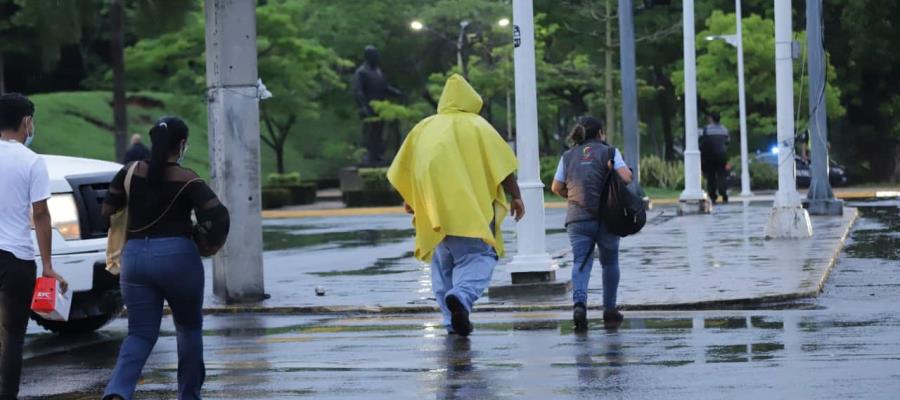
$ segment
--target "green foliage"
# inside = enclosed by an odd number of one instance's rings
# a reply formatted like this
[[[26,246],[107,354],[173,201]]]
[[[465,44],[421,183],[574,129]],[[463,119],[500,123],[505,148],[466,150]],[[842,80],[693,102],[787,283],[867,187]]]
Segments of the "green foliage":
[[[269,174],[267,180],[267,185],[270,187],[283,187],[299,185],[302,183],[301,178],[300,172],[292,172],[288,173],[280,174],[277,173]]]
[[[544,185],[544,191],[550,191],[552,183],[558,164],[561,158],[557,156],[541,156],[540,159],[540,177],[541,181]]]
[[[367,191],[392,191],[393,187],[392,186],[387,178],[387,168],[361,168],[358,172],[363,184],[363,189]]]
[[[291,203],[292,197],[290,190],[283,188],[263,188],[261,193],[262,197],[262,209],[273,209],[280,208]]]
[[[778,170],[771,165],[753,160],[753,161],[749,163],[749,168],[751,183],[753,189],[776,189],[778,185]]]
[[[640,180],[644,186],[666,189],[679,189],[684,187],[684,179],[685,175],[683,162],[679,161],[666,161],[656,156],[645,156],[640,158],[640,171],[641,175]]]

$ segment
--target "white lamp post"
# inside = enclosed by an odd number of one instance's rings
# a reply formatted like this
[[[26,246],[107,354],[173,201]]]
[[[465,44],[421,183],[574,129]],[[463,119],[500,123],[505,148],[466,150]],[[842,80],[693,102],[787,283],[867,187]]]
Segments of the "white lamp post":
[[[736,6],[736,35],[722,35],[708,36],[706,40],[722,40],[731,45],[737,48],[738,76],[739,106],[740,124],[741,186],[742,188],[741,195],[745,197],[752,196],[750,181],[748,155],[748,134],[747,127],[744,73],[743,44],[742,37],[742,23],[741,0],[735,0]]]
[[[518,179],[526,209],[525,217],[517,224],[517,253],[509,265],[513,284],[554,281],[558,266],[546,250],[545,223],[543,186],[539,176],[539,167],[536,74],[533,11],[532,0],[513,0],[514,45],[514,66],[516,118],[516,147],[519,164]]]
[[[800,197],[796,189],[794,150],[793,64],[791,31],[792,27],[791,0],[775,0],[775,47],[778,157],[778,189],[766,229],[766,238],[803,238],[812,236],[812,228],[808,212],[802,207]]]
[[[694,0],[683,0],[683,33],[684,71],[685,91],[684,95],[685,107],[685,149],[684,153],[685,173],[685,188],[679,199],[679,214],[710,213],[710,208],[706,194],[701,188],[701,182],[700,153],[698,143],[696,76],[695,36],[694,15]]]

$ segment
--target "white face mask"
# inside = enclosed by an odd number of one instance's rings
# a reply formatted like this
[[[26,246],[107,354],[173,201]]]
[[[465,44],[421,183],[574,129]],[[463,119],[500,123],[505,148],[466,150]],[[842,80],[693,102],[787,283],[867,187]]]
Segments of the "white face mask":
[[[33,116],[31,120],[31,124],[32,128],[31,131],[27,136],[24,144],[26,147],[30,147],[34,139],[36,129],[34,127]]]
[[[181,152],[179,157],[177,161],[178,164],[182,164],[183,161],[186,153],[189,148],[189,145],[186,141],[182,146]]]

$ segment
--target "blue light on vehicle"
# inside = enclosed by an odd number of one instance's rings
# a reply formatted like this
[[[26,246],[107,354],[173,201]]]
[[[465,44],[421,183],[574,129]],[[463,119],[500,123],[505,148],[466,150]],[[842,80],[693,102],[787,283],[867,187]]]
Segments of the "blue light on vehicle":
[[[773,146],[770,150],[772,154],[777,154],[779,153],[779,149],[777,145]]]

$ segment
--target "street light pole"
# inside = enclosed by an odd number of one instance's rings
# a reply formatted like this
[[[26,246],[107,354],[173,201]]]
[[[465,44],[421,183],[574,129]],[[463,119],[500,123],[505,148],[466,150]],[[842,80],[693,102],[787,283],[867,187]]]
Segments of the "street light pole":
[[[700,152],[698,146],[697,97],[696,88],[696,63],[694,13],[694,0],[683,0],[683,38],[685,97],[685,148],[684,154],[685,172],[685,188],[679,199],[679,214],[688,214],[709,213],[711,209],[707,196],[701,188]]]
[[[625,149],[624,156],[626,162],[633,170],[635,179],[640,180],[638,119],[635,47],[633,15],[633,5],[632,0],[619,0],[620,63],[622,95],[622,129]]]
[[[744,55],[743,48],[741,0],[735,0],[736,12],[736,23],[738,70],[739,107],[740,119],[740,141],[741,163],[741,195],[745,197],[752,196],[750,181],[748,155],[748,136],[746,110],[744,68]]]
[[[811,164],[811,182],[806,201],[809,213],[815,215],[841,215],[843,211],[843,202],[835,199],[829,179],[829,157],[827,143],[827,125],[825,96],[825,60],[823,44],[822,9],[822,0],[806,0],[807,10],[807,27],[809,83],[810,132],[812,141]]]
[[[794,144],[795,131],[794,122],[793,89],[792,24],[791,0],[774,0],[775,28],[775,43],[777,122],[778,156],[778,189],[766,229],[766,238],[809,238],[812,234],[811,220],[806,210],[802,208],[800,197],[796,189],[795,173]]]
[[[513,284],[523,283],[555,281],[558,266],[546,250],[545,216],[543,190],[544,186],[539,178],[539,163],[536,76],[533,7],[532,0],[513,0],[514,42],[514,60],[516,140],[516,150],[519,163],[518,180],[527,212],[522,220],[516,225],[517,253],[509,265]]]
[[[471,23],[467,20],[462,20],[460,23],[460,29],[456,46],[457,46],[457,59],[458,67],[460,71],[464,78],[468,79],[468,75],[463,59],[463,53],[465,34],[465,28]]]

